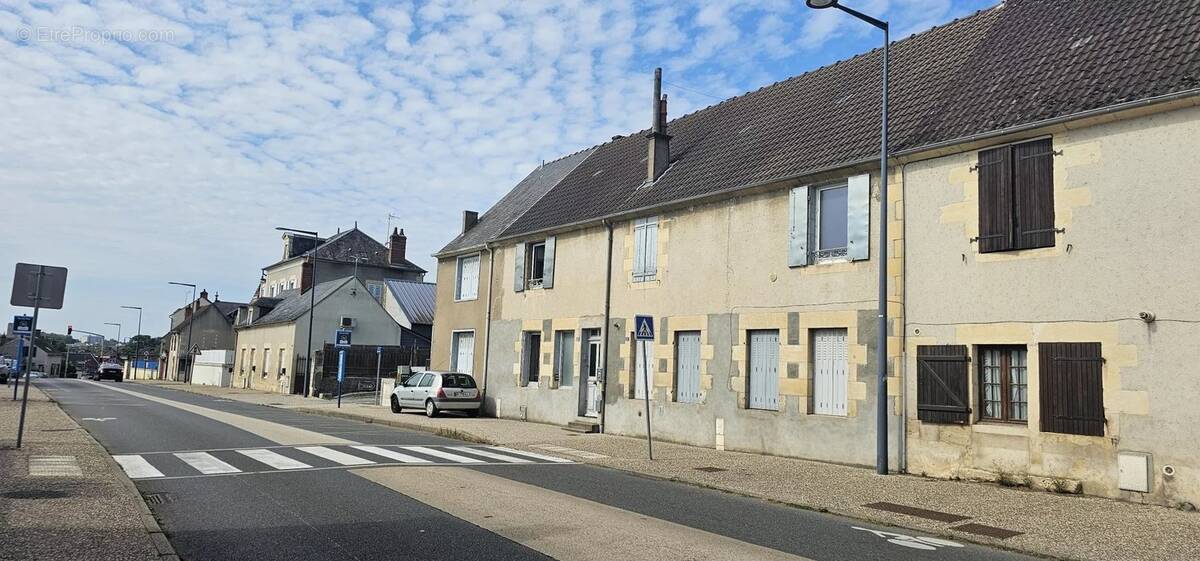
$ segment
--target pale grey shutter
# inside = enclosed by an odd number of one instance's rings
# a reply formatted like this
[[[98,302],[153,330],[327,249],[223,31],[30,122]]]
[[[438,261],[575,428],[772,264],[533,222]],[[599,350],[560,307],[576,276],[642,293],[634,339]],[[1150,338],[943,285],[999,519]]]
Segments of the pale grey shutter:
[[[749,332],[750,355],[749,374],[749,407],[753,409],[778,410],[778,378],[779,346],[778,331],[768,331],[764,330]]]
[[[522,242],[514,245],[514,292],[522,292],[525,288],[525,267],[526,243]]]
[[[555,236],[548,236],[544,243],[544,258],[542,288],[547,289],[552,288],[554,281],[555,259]]]
[[[808,203],[809,189],[806,185],[792,188],[790,195],[790,217],[788,267],[797,267],[809,265],[808,238]]]
[[[658,221],[657,217],[647,222],[645,241],[646,245],[645,252],[645,276],[649,279],[655,278],[657,274],[657,243]]]
[[[869,258],[870,219],[871,198],[870,175],[864,174],[848,178],[847,201],[847,255],[851,261],[865,260]]]

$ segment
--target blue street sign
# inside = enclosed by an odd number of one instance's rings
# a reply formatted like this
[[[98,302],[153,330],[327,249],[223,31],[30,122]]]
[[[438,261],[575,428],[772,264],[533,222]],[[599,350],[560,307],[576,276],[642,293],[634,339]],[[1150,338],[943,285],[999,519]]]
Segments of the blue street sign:
[[[377,354],[382,354],[382,346],[377,346],[377,350],[376,348]]]
[[[33,327],[33,320],[32,316],[18,315],[13,318],[13,330],[14,334],[31,334]]]
[[[655,340],[655,335],[653,317],[644,315],[635,315],[635,336],[636,340]]]
[[[340,349],[349,348],[351,345],[352,331],[344,329],[340,329],[335,332],[335,347]]]

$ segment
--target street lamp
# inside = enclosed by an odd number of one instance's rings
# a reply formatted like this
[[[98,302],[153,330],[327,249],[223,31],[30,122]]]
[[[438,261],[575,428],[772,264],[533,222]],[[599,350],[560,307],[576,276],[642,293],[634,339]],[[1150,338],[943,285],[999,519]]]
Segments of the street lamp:
[[[190,376],[192,369],[191,345],[192,331],[194,324],[194,315],[196,310],[191,308],[195,307],[196,299],[196,285],[191,283],[169,282],[168,284],[192,288],[192,300],[189,304],[189,309],[191,309],[191,314],[185,314],[185,317],[189,317],[188,333],[187,338],[188,370],[188,375],[186,381],[190,382]],[[177,367],[177,377],[176,381],[180,381],[179,379],[178,365]],[[179,354],[177,350],[177,355]]]
[[[136,369],[136,363],[138,356],[140,353],[140,341],[141,334],[142,308],[137,306],[123,306],[120,308],[126,309],[137,310],[138,314],[137,342],[135,345],[135,351],[133,357],[133,368]]]
[[[121,345],[121,324],[112,322],[105,322],[105,325],[114,326],[118,327],[118,337],[116,338],[117,346]]]
[[[312,353],[313,324],[315,313],[315,291],[317,284],[317,248],[319,244],[319,237],[318,232],[276,226],[276,230],[310,236],[314,239],[314,245],[312,251],[311,266],[310,306],[309,315],[308,338],[306,349],[306,366],[304,395],[311,398],[312,388],[312,376],[313,366],[311,361]]]
[[[887,174],[888,128],[889,32],[888,23],[844,6],[837,0],[806,0],[808,7],[815,9],[837,8],[881,30],[883,34],[881,135],[880,173],[880,214],[879,227],[878,334],[877,360],[878,364],[877,397],[877,411],[876,472],[882,475],[888,473],[887,373],[888,360],[887,351],[888,324],[887,299],[887,272],[888,250],[887,230],[888,210],[888,179]]]

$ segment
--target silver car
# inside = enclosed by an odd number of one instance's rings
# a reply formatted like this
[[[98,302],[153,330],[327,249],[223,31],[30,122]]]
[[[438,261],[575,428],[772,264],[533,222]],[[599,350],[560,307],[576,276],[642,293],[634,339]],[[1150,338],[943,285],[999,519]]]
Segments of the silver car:
[[[444,410],[461,411],[472,417],[477,416],[481,405],[481,394],[472,375],[460,373],[427,371],[413,373],[403,385],[396,387],[390,399],[392,413],[399,413],[404,409],[423,409],[427,417],[434,417]]]

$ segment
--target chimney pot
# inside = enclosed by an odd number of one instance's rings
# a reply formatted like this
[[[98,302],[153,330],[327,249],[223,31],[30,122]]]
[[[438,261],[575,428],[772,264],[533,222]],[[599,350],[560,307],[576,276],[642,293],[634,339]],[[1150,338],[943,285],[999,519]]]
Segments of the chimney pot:
[[[670,154],[669,145],[671,136],[666,134],[667,118],[667,97],[661,93],[661,80],[662,72],[661,68],[656,68],[654,80],[654,96],[652,108],[652,124],[651,131],[648,135],[647,183],[653,183],[665,172],[670,163]]]
[[[206,289],[202,289],[200,293],[200,294],[199,298],[202,299],[206,300],[208,297],[208,293]]]
[[[403,264],[405,262],[406,242],[406,237],[402,229],[394,228],[389,240],[389,263],[393,265]]]
[[[465,210],[463,212],[462,233],[466,233],[470,229],[477,224],[479,213],[475,211]]]

